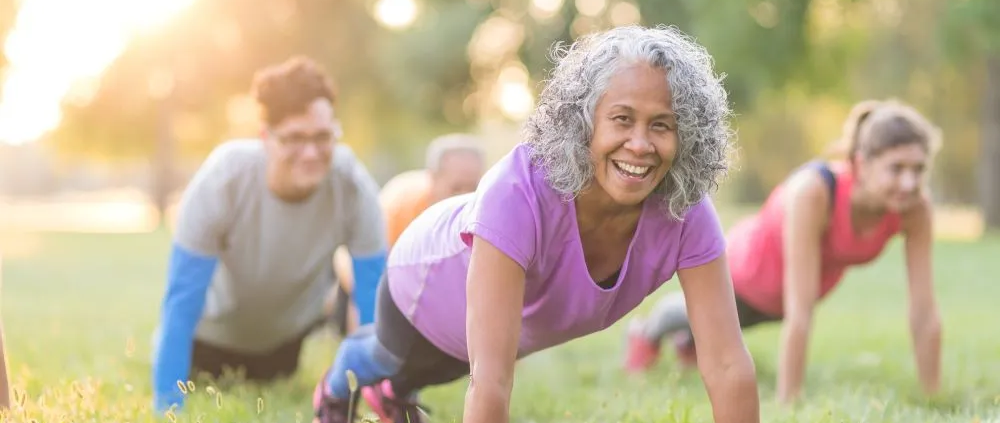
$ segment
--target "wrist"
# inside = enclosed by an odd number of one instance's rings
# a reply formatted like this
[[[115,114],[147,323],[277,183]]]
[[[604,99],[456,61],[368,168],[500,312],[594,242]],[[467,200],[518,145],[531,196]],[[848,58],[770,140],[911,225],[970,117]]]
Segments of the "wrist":
[[[470,383],[466,397],[466,403],[464,421],[478,423],[506,423],[509,419],[509,412],[510,394],[503,389],[499,385]]]
[[[154,393],[153,405],[155,410],[160,413],[165,412],[174,406],[180,408],[183,404],[183,393],[171,391]]]

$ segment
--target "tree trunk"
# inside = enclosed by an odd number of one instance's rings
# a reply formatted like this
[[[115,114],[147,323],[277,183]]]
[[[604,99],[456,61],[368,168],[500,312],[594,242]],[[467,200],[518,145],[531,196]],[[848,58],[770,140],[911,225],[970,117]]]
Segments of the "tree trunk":
[[[980,197],[985,227],[989,230],[1000,230],[1000,54],[993,54],[986,59],[986,74],[982,107],[982,130],[980,144]]]
[[[152,158],[153,176],[153,200],[159,216],[159,226],[162,228],[166,226],[170,195],[173,189],[174,173],[174,138],[172,120],[172,106],[169,95],[167,98],[160,100],[158,106],[158,120],[157,124],[154,154]]]

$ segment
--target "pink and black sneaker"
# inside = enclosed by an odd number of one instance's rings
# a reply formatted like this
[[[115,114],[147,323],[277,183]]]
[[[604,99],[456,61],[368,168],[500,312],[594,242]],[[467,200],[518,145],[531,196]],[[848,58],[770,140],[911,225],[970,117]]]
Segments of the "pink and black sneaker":
[[[690,333],[684,332],[683,331],[677,333],[673,338],[673,343],[678,362],[683,369],[697,368],[697,359],[696,348],[693,342],[692,342]]]
[[[353,423],[356,419],[358,401],[354,400],[352,405],[351,400],[340,399],[334,398],[329,391],[326,374],[315,387],[313,399],[314,415],[313,423]]]
[[[427,422],[423,414],[429,414],[426,408],[411,400],[399,400],[394,394],[389,380],[385,380],[380,383],[372,386],[366,386],[361,389],[362,396],[371,409],[378,415],[382,423],[422,423]]]
[[[627,372],[634,373],[640,373],[649,370],[658,361],[660,354],[660,346],[658,342],[652,341],[643,336],[642,331],[642,322],[639,320],[633,320],[630,325],[627,337],[627,347],[625,362],[625,368]]]

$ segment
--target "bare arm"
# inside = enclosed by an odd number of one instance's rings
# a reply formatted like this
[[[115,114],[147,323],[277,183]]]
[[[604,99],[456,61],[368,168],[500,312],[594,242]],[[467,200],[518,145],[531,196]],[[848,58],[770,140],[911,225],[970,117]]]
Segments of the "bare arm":
[[[714,421],[718,423],[756,423],[760,421],[759,398],[753,361],[744,343],[735,306],[732,284],[724,255],[706,264],[677,271],[684,294],[693,335],[697,346],[697,361],[713,407]]]
[[[909,320],[919,379],[926,394],[936,393],[939,388],[940,379],[941,325],[933,290],[931,253],[932,249],[932,214],[930,201],[926,199],[919,208],[908,215],[904,221],[906,263],[909,282]]]
[[[799,396],[805,373],[808,339],[811,331],[813,310],[819,291],[821,267],[821,237],[826,224],[830,201],[826,187],[818,175],[804,172],[789,181],[783,236],[784,270],[784,292],[783,297],[784,321],[781,333],[777,387],[778,400],[783,404],[790,404]]]
[[[525,278],[524,270],[514,261],[488,242],[476,236],[473,242],[467,286],[467,330],[468,348],[471,370],[471,379],[466,397],[463,421],[471,423],[507,423],[509,419],[509,406],[521,326]]]

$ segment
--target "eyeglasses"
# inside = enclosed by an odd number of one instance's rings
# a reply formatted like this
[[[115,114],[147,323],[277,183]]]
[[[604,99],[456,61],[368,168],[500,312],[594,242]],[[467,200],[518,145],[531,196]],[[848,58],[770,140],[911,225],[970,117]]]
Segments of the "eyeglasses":
[[[312,134],[307,134],[300,132],[294,132],[283,134],[271,132],[271,135],[277,140],[278,144],[285,148],[296,151],[302,151],[307,145],[311,144],[318,149],[329,149],[332,145],[334,138],[334,134],[330,131],[326,130],[322,130]]]

